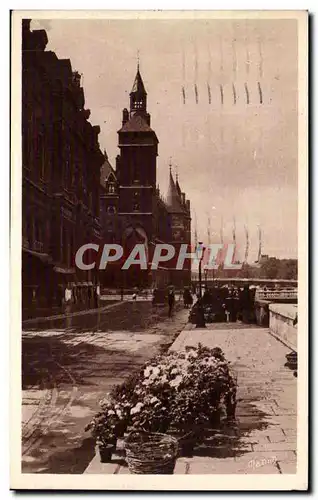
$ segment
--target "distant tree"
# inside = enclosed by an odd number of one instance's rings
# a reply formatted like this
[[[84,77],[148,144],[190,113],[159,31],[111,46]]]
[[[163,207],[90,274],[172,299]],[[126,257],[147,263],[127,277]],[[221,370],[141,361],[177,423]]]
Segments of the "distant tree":
[[[280,267],[279,269],[278,278],[283,279],[297,279],[298,275],[298,263],[296,259],[284,259],[280,261]]]
[[[274,257],[271,257],[261,263],[261,273],[260,273],[262,278],[272,279],[276,279],[278,275],[279,271],[279,260]]]

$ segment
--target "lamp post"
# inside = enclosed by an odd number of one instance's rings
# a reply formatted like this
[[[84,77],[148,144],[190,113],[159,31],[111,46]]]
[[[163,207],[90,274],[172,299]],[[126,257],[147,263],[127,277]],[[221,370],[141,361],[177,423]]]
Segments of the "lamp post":
[[[206,264],[204,267],[205,286],[205,289],[207,292],[208,288],[208,267]]]
[[[199,298],[196,305],[196,328],[206,328],[204,314],[204,310],[202,302],[202,262],[204,254],[205,249],[202,242],[199,242],[197,247],[196,249],[196,253],[199,260]]]
[[[203,297],[202,296],[202,262],[204,255],[205,247],[204,247],[202,242],[198,242],[197,249],[196,247],[196,252],[199,262],[199,298]]]

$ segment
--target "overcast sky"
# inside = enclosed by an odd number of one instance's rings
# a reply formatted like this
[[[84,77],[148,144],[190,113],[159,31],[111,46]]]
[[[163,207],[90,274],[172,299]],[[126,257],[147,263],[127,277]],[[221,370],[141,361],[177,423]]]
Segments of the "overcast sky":
[[[207,217],[211,220],[212,242],[218,242],[222,218],[225,240],[232,240],[233,216],[236,221],[237,241],[244,246],[244,224],[248,225],[250,238],[250,261],[256,260],[258,249],[258,224],[263,230],[263,253],[279,257],[297,257],[297,23],[292,20],[210,20],[170,20],[50,20],[32,21],[32,28],[46,28],[49,40],[46,50],[53,50],[61,58],[70,58],[73,69],[81,72],[87,108],[91,110],[90,122],[101,126],[100,147],[106,149],[112,164],[119,151],[117,147],[117,130],[121,127],[122,109],[129,106],[129,94],[135,77],[138,51],[140,55],[140,69],[148,95],[148,110],[151,115],[151,124],[159,139],[159,153],[157,165],[157,178],[163,193],[167,190],[170,156],[175,171],[177,166],[181,186],[191,201],[193,222],[196,214],[199,240],[207,241]],[[259,81],[264,102],[260,105]],[[223,90],[223,106],[221,102],[220,84]],[[183,103],[182,86],[186,93]],[[249,99],[247,105],[246,82]]]

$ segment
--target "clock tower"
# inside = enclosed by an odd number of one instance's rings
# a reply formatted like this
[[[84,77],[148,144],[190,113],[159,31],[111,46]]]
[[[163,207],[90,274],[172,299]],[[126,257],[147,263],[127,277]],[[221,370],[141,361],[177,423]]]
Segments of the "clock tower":
[[[156,134],[150,126],[150,115],[147,111],[147,95],[138,65],[136,75],[130,95],[130,109],[123,109],[122,126],[118,133],[120,154],[117,158],[116,175],[118,180],[119,198],[118,214],[122,221],[123,229],[128,228],[133,229],[142,228],[150,242],[153,238],[153,222],[156,193],[156,162],[158,151],[158,140]]]

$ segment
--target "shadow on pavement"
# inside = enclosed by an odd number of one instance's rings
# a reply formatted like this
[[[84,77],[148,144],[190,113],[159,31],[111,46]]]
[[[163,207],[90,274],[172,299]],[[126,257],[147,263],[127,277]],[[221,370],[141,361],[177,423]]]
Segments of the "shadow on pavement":
[[[25,330],[31,332],[57,330],[66,330],[73,333],[81,333],[89,331],[124,331],[128,330],[133,332],[145,330],[152,326],[159,321],[167,319],[168,315],[168,311],[167,307],[158,307],[154,306],[149,302],[138,302],[134,303],[128,302],[124,302],[118,306],[105,311],[101,311],[72,317],[71,316],[53,320],[46,320],[40,319],[37,323],[25,324]]]
[[[106,378],[110,375],[115,378],[123,373],[125,369],[129,370],[132,358],[134,358],[134,364],[139,362],[137,353],[131,353],[121,350],[108,350],[102,347],[85,342],[82,342],[76,345],[72,344],[66,344],[58,338],[37,336],[35,337],[23,338],[22,345],[22,389],[26,390],[35,386],[41,388],[52,388],[55,386],[75,384],[80,385],[88,384],[92,385],[92,379],[101,377]],[[142,364],[142,358],[139,363]]]
[[[249,411],[245,415],[234,420],[223,419],[218,427],[208,430],[204,439],[204,443],[195,448],[194,453],[195,456],[215,458],[225,458],[239,456],[252,451],[251,447],[252,441],[248,436],[253,431],[257,430],[261,431],[269,425],[265,420],[267,414],[257,409],[254,405],[250,403],[249,408],[245,405],[245,412]],[[255,438],[255,445],[258,441]]]

